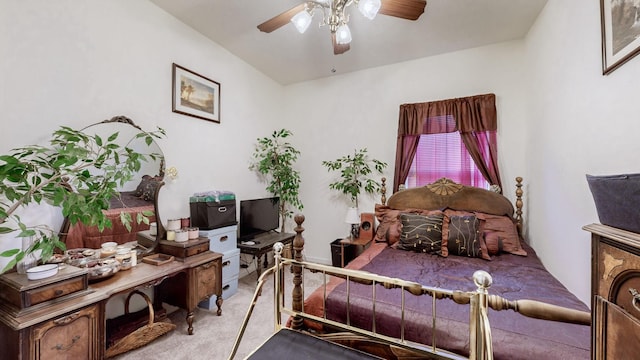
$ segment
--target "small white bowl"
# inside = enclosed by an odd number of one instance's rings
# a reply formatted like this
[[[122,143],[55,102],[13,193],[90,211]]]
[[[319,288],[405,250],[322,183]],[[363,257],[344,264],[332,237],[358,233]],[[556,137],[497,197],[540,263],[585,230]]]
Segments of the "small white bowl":
[[[56,275],[58,272],[58,264],[46,264],[27,269],[26,273],[29,280],[37,280],[47,278]]]
[[[104,250],[108,252],[115,252],[118,244],[115,242],[106,242],[102,244],[101,245],[102,250]]]

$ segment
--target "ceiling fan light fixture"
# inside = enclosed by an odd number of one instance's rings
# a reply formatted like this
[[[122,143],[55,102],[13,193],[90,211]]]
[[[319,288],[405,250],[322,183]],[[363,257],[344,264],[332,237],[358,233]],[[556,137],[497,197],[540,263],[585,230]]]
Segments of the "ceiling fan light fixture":
[[[337,28],[336,33],[336,43],[341,45],[345,44],[349,44],[352,40],[352,38],[350,30],[347,24],[342,24]]]
[[[381,6],[381,0],[360,0],[358,4],[358,8],[361,13],[368,19],[373,20],[376,16]]]
[[[298,32],[302,34],[303,33],[307,30],[310,25],[312,21],[312,16],[307,10],[303,10],[298,13],[291,18],[291,21],[298,31]]]

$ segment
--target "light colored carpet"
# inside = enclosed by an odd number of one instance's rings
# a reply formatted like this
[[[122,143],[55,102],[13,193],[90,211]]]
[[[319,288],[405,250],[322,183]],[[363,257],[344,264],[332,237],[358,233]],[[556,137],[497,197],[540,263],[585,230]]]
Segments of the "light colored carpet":
[[[136,360],[147,359],[160,360],[199,359],[218,360],[227,359],[231,352],[233,344],[249,306],[256,286],[256,272],[244,276],[239,280],[237,293],[222,303],[222,316],[217,316],[215,312],[199,308],[195,311],[194,328],[194,335],[187,335],[186,311],[179,309],[169,315],[172,322],[177,325],[175,330],[159,338],[145,346],[113,358],[119,360]],[[266,283],[254,309],[252,316],[237,353],[235,359],[242,359],[248,355],[268,338],[274,330],[273,281],[271,277]],[[307,293],[316,288],[322,284],[322,275],[306,272],[304,279]],[[290,306],[291,282],[292,275],[288,268],[285,272],[285,286],[287,306]]]

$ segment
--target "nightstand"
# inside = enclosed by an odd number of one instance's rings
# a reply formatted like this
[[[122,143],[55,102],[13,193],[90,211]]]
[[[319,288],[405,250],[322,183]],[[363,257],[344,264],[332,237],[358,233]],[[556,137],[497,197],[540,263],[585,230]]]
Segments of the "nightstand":
[[[367,237],[350,238],[352,237],[345,238],[339,241],[340,245],[341,254],[340,259],[341,257],[341,265],[342,269],[347,263],[353,259],[345,260],[345,246],[354,246],[356,250],[353,256],[355,258],[365,250],[370,244],[373,239],[372,237],[366,236]]]

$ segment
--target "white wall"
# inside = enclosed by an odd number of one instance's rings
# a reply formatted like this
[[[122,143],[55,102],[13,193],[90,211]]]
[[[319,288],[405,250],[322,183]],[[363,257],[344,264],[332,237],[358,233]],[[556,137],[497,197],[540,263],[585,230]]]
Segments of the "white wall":
[[[195,191],[226,189],[234,191],[240,199],[267,195],[263,186],[247,168],[255,139],[271,132],[273,125],[281,116],[283,87],[149,2],[124,0],[94,1],[59,0],[55,1],[22,1],[0,0],[0,79],[0,102],[2,130],[0,134],[0,153],[6,153],[12,148],[46,141],[53,130],[63,125],[79,128],[118,115],[128,116],[145,129],[150,130],[159,125],[167,131],[167,138],[159,142],[169,166],[175,166],[179,171],[179,180],[174,183],[169,182],[161,192],[161,219],[189,216],[188,196]],[[173,62],[221,83],[221,124],[214,123],[171,112],[171,71]],[[21,246],[19,242],[0,240],[0,251]],[[0,266],[4,266],[6,259],[0,259]]]
[[[640,76],[640,57],[632,60],[606,77],[601,74],[601,66],[599,2],[575,0],[550,0],[526,39],[526,58],[528,78],[526,133],[529,180],[526,191],[528,195],[529,237],[549,270],[585,302],[590,303],[590,234],[581,229],[583,225],[599,222],[592,197],[585,179],[585,174],[614,174],[638,172],[637,160],[640,149],[636,134],[640,131],[637,106],[638,87],[637,80]]]
[[[283,126],[295,132],[291,142],[303,153],[300,161],[308,259],[330,262],[330,241],[348,234],[348,227],[343,221],[346,204],[327,188],[333,178],[320,163],[331,160],[365,146],[373,157],[390,163],[386,175],[391,189],[399,104],[491,93],[497,94],[499,133],[499,159],[505,191],[512,198],[515,176],[525,178],[525,215],[528,237],[551,272],[583,300],[589,303],[590,237],[580,227],[599,220],[583,174],[635,172],[630,164],[640,149],[633,135],[639,130],[640,122],[635,120],[635,84],[640,72],[640,58],[634,59],[608,76],[601,76],[599,2],[550,0],[525,40],[509,42],[282,87],[147,1],[80,2],[71,0],[23,2],[0,0],[0,71],[3,85],[0,89],[1,122],[0,152],[29,143],[43,142],[58,125],[79,127],[117,115],[127,115],[148,130],[158,125],[168,130],[168,138],[161,142],[168,164],[180,170],[179,180],[164,187],[161,198],[162,219],[189,214],[186,198],[191,192],[216,188],[234,190],[240,199],[267,195],[254,174],[246,170],[255,139]],[[171,66],[174,62],[222,83],[221,125],[170,112]],[[362,210],[372,209],[377,197],[363,200]],[[0,240],[0,250],[17,246]]]
[[[364,147],[368,148],[371,157],[387,162],[389,166],[385,174],[388,180],[388,191],[392,188],[399,106],[404,103],[421,102],[489,93],[495,93],[497,97],[499,132],[499,161],[506,194],[514,199],[515,176],[527,177],[524,158],[525,88],[520,80],[524,76],[523,45],[520,40],[496,45],[462,51],[294,85],[286,86],[286,127],[294,133],[293,142],[302,153],[300,163],[302,174],[301,198],[304,204],[306,250],[308,260],[330,262],[330,241],[347,236],[350,227],[343,221],[349,204],[327,187],[335,178],[321,164],[323,160],[332,160]],[[379,196],[362,199],[359,210],[373,212],[374,203],[379,201]]]

